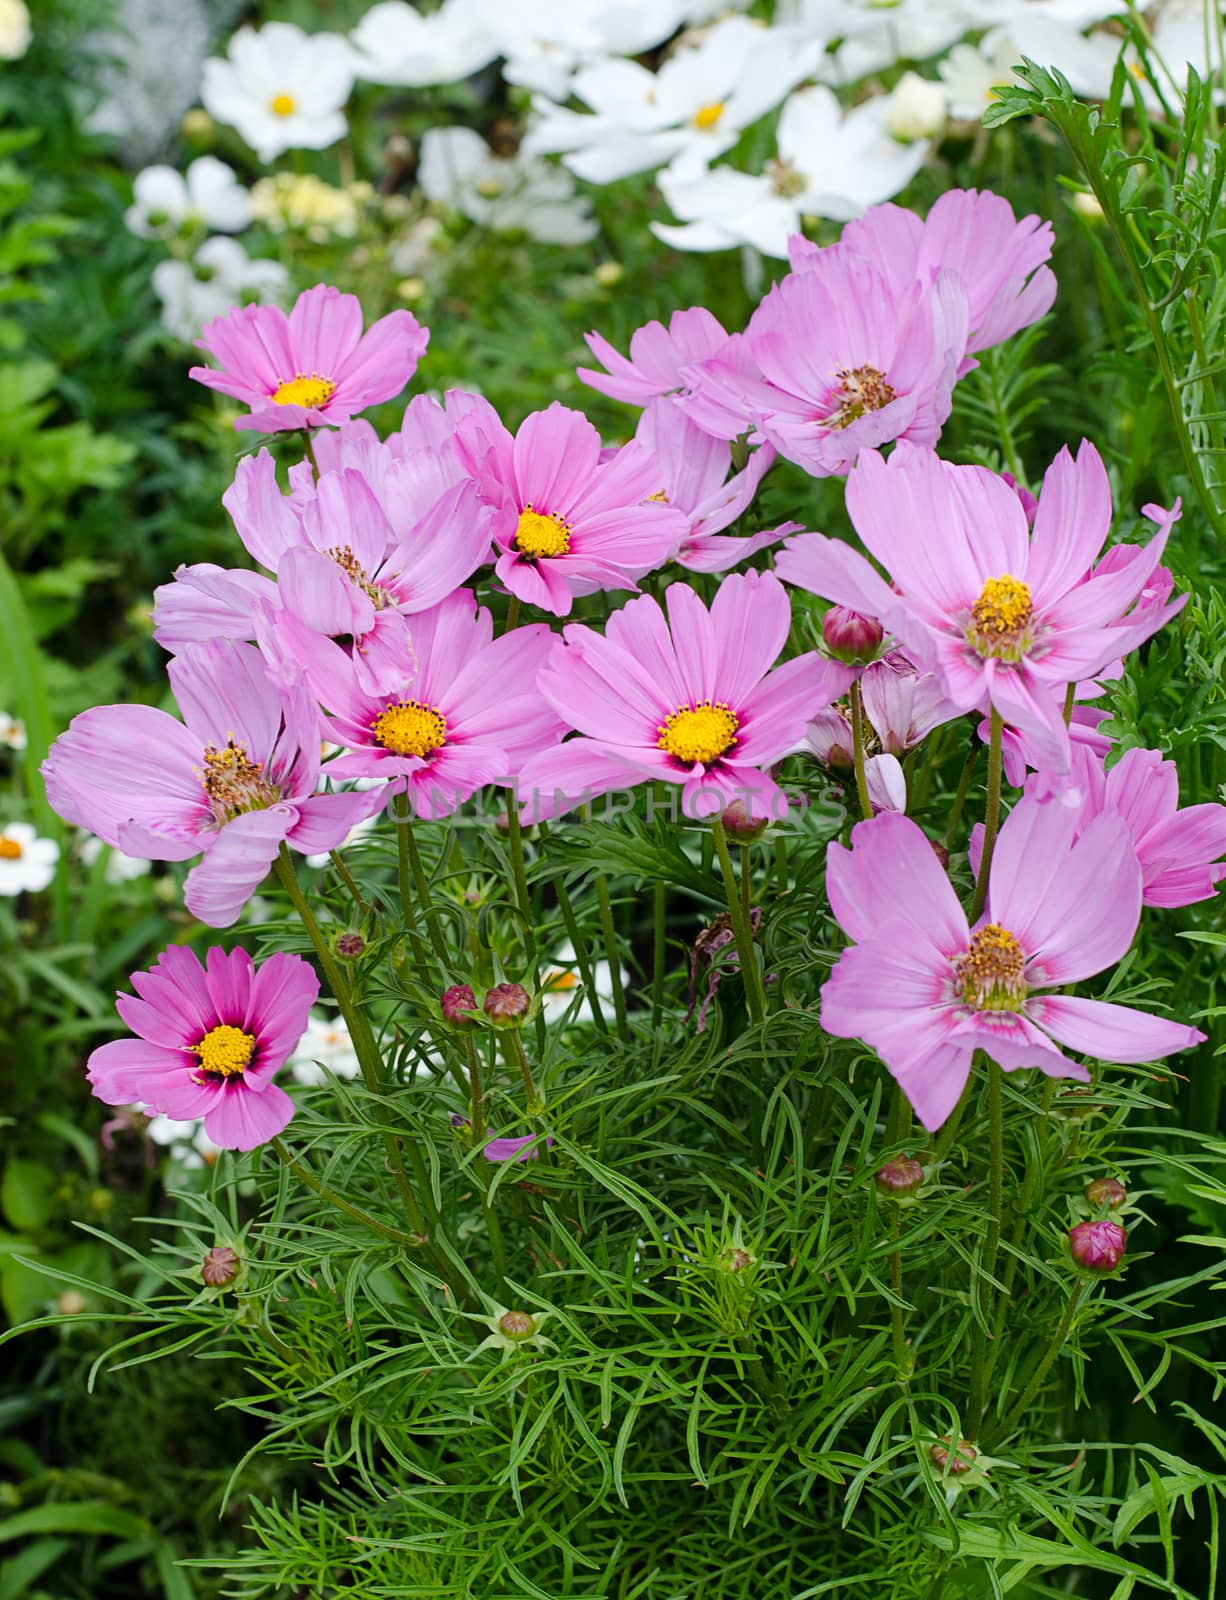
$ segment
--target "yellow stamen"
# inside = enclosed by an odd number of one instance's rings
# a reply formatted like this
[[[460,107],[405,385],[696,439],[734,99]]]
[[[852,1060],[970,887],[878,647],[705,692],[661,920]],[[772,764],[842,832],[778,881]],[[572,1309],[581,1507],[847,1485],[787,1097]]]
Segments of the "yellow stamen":
[[[446,743],[446,720],[438,710],[417,701],[391,702],[370,725],[376,740],[380,745],[398,755],[425,758]]]
[[[696,129],[707,130],[717,125],[721,118],[725,109],[724,102],[720,101],[706,104],[699,109],[692,118],[692,124]]]
[[[867,413],[878,411],[896,399],[896,392],[879,370],[870,366],[863,366],[853,369],[840,369],[837,374],[838,384],[832,395],[835,404],[829,415],[822,419],[825,425],[841,430]]]
[[[1025,654],[1032,641],[1033,610],[1030,589],[1024,581],[1007,574],[987,581],[980,596],[973,605],[966,632],[967,640],[981,657],[1016,662]]]
[[[1028,993],[1024,975],[1026,956],[1015,936],[1001,925],[990,923],[979,929],[972,937],[969,947],[953,965],[964,1003],[981,1011],[1020,1011]]]
[[[579,981],[577,976],[573,971],[559,970],[554,970],[546,975],[543,987],[551,992],[568,991],[576,987]]]
[[[318,408],[323,406],[335,391],[335,381],[315,373],[309,375],[301,374],[281,383],[270,397],[277,405],[298,405],[309,408]]]
[[[695,707],[680,707],[668,716],[658,728],[658,745],[684,764],[700,763],[709,765],[726,753],[736,741],[738,719],[725,703],[704,701]]]
[[[571,526],[560,517],[546,513],[536,512],[530,503],[522,509],[519,517],[515,542],[519,551],[530,558],[551,557],[568,554],[570,546]]]
[[[292,95],[282,92],[273,97],[269,104],[271,112],[280,117],[288,117],[294,114],[297,108],[297,102]]]
[[[200,1074],[224,1078],[239,1075],[250,1065],[256,1046],[256,1037],[233,1025],[218,1025],[208,1031],[192,1050],[200,1059]]]
[[[219,821],[226,821],[239,814],[268,808],[280,798],[280,790],[264,776],[263,763],[250,761],[245,744],[236,743],[232,736],[224,747],[207,746],[203,755],[204,768],[200,774],[202,783]]]
[[[20,842],[7,836],[0,836],[0,860],[18,860],[22,858],[24,852]]]
[[[351,547],[330,547],[324,553],[329,556],[354,584],[368,596],[379,610],[386,608],[392,597],[390,592],[381,588],[370,581],[366,572],[360,565]]]

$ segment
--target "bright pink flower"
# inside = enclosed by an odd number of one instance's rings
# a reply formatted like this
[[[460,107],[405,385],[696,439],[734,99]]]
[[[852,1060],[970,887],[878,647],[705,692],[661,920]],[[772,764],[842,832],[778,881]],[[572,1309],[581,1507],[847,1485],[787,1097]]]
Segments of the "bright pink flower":
[[[1032,215],[1018,221],[1007,201],[994,193],[971,190],[948,190],[933,204],[925,220],[892,203],[875,206],[844,228],[841,243],[871,261],[900,295],[910,283],[933,284],[942,271],[954,271],[962,283],[969,303],[969,353],[991,348],[1043,316],[1050,309],[1056,294],[1056,277],[1045,264],[1052,252],[1053,226]],[[796,271],[814,270],[824,251],[797,234],[789,241],[792,264]]]
[[[1032,532],[1015,491],[985,468],[944,463],[933,452],[902,444],[886,462],[876,451],[865,451],[847,482],[847,505],[856,530],[872,555],[890,572],[894,588],[848,546],[815,534],[794,542],[801,551],[784,574],[824,597],[878,615],[922,671],[937,672],[955,712],[993,706],[1006,723],[1026,735],[1039,759],[1055,773],[1068,772],[1071,749],[1059,689],[1089,677],[1154,634],[1186,600],[1133,609],[1156,566],[1174,518],[1151,507],[1160,530],[1136,556],[1104,572],[1091,567],[1107,535],[1112,517],[1110,486],[1101,459],[1091,445],[1083,443],[1076,460],[1064,449],[1047,471]]]
[[[456,441],[484,498],[498,509],[494,537],[501,550],[495,572],[514,596],[561,617],[570,612],[574,597],[603,589],[635,589],[639,578],[669,560],[687,529],[682,512],[652,497],[660,491],[659,469],[650,452],[635,440],[603,461],[600,435],[582,414],[556,404],[528,416],[514,437],[501,424],[470,415],[459,427]]]
[[[950,410],[953,385],[967,346],[967,300],[955,274],[941,273],[932,284],[910,283],[898,291],[875,265],[841,244],[822,251],[807,270],[784,277],[761,301],[739,341],[684,373],[694,393],[675,402],[702,428],[727,437],[728,417],[748,416],[759,435],[811,474],[820,477],[848,472],[860,450],[900,439],[934,445]]]
[[[770,670],[787,640],[792,615],[786,591],[773,575],[750,572],[723,580],[709,611],[688,584],[675,583],[666,590],[667,617],[653,597],[634,599],[609,619],[603,636],[585,625],[570,625],[540,675],[540,689],[561,717],[584,736],[542,753],[522,771],[520,787],[530,818],[539,819],[585,795],[657,779],[680,786],[686,815],[711,817],[738,798],[755,817],[785,816],[786,798],[765,769],[798,746],[813,710],[829,703],[851,682],[852,670],[809,653]]]
[[[985,912],[972,929],[927,837],[909,818],[885,815],[855,826],[850,850],[833,843],[827,852],[827,887],[833,914],[855,944],[843,952],[822,991],[822,1027],[838,1037],[863,1039],[879,1054],[929,1131],[943,1124],[965,1089],[974,1050],[982,1049],[1007,1071],[1034,1066],[1050,1076],[1089,1079],[1087,1068],[1062,1054],[1057,1043],[1109,1062],[1147,1062],[1189,1047],[1205,1037],[1195,1029],[1131,1008],[1051,991],[1090,977],[1122,958],[1133,940],[1141,911],[1141,875],[1123,818],[1104,814],[1075,839],[1076,818],[1065,809],[1024,799],[1014,808],[998,836]]]
[[[182,1121],[203,1119],[205,1136],[222,1149],[251,1150],[282,1132],[293,1114],[294,1101],[271,1080],[299,1044],[320,986],[310,964],[294,954],[274,954],[257,967],[245,950],[209,949],[204,967],[192,950],[174,945],[160,955],[152,969],[130,975],[138,997],[120,993],[115,1001],[121,1018],[137,1037],[110,1042],[92,1051],[87,1070],[95,1096],[113,1106],[140,1100],[151,1111]]]
[[[712,313],[702,307],[672,312],[667,330],[660,322],[650,321],[631,336],[629,361],[600,335],[591,331],[585,337],[591,351],[607,370],[603,373],[581,367],[576,371],[587,385],[613,398],[642,406],[683,386],[682,369],[715,354],[730,337]]]
[[[168,665],[169,678],[184,720],[144,705],[97,706],[77,716],[54,744],[42,768],[50,803],[63,818],[87,829],[126,854],[157,860],[203,859],[186,877],[185,900],[189,911],[213,927],[232,923],[267,872],[283,840],[305,855],[323,852],[340,845],[356,822],[378,810],[381,797],[368,794],[318,794],[321,742],[318,711],[303,681],[284,689],[270,678],[259,652],[247,644],[216,641],[190,646]]]
[[[344,423],[355,413],[398,395],[412,376],[428,342],[429,334],[406,309],[383,316],[364,335],[362,310],[358,298],[321,283],[301,294],[288,316],[279,307],[254,304],[237,308],[207,323],[197,345],[217,359],[221,370],[195,366],[188,374],[202,384],[248,404],[252,413],[235,421],[236,428],[268,433]]]
[[[399,678],[393,687],[375,695],[363,689],[347,652],[283,617],[281,642],[286,651],[311,664],[310,680],[319,700],[333,714],[325,719],[326,736],[349,751],[328,764],[329,775],[344,778],[375,777],[391,780],[388,789],[372,791],[380,804],[391,794],[408,793],[415,813],[430,820],[448,815],[485,784],[512,781],[529,755],[556,742],[565,728],[539,691],[536,677],[555,640],[544,624],[521,627],[494,640],[490,612],[477,608],[471,592],[459,589],[434,609],[401,621],[399,639],[389,657],[399,662]]]
[[[542,1141],[538,1133],[520,1137],[497,1137],[490,1140],[483,1146],[482,1153],[485,1159],[495,1163],[512,1161],[522,1163],[539,1158],[541,1147],[548,1149],[553,1147],[555,1141],[548,1136]]]

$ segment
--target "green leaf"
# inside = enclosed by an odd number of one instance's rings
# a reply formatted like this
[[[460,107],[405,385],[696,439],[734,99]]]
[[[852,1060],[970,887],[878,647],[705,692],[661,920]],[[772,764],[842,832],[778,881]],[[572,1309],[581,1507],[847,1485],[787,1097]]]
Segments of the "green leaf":
[[[63,1533],[83,1535],[106,1535],[127,1539],[148,1537],[150,1526],[144,1518],[104,1501],[80,1501],[44,1504],[19,1513],[0,1523],[0,1543],[45,1533]]]
[[[55,1172],[42,1164],[28,1159],[17,1158],[7,1162],[0,1186],[0,1206],[13,1226],[25,1232],[38,1232],[54,1211],[57,1180]]]

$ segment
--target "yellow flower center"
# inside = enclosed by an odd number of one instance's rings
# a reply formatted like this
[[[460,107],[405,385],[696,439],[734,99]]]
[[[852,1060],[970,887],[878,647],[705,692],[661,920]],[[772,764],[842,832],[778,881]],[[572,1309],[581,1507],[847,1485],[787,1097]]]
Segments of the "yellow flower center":
[[[551,557],[568,554],[570,546],[570,525],[562,519],[551,514],[536,512],[530,503],[522,509],[519,517],[515,543],[520,552],[529,558]]]
[[[256,1037],[233,1025],[218,1025],[208,1031],[192,1049],[199,1058],[201,1074],[224,1078],[239,1075],[250,1065],[256,1046]]]
[[[13,861],[21,859],[23,855],[23,848],[19,841],[7,836],[0,836],[0,860],[8,860]]]
[[[282,382],[271,396],[273,402],[279,405],[298,405],[309,408],[318,408],[323,406],[335,391],[336,385],[334,381],[317,373],[296,375],[293,379]]]
[[[565,992],[573,989],[578,985],[579,979],[575,972],[566,970],[556,969],[547,974],[544,980],[543,987],[550,992]]]
[[[325,552],[357,587],[365,593],[380,610],[386,608],[392,598],[390,593],[371,582],[365,570],[359,563],[350,546],[328,548]]]
[[[370,725],[376,740],[380,745],[398,755],[424,758],[443,746],[446,739],[446,720],[438,710],[417,701],[391,702]]]
[[[692,125],[697,129],[706,130],[716,126],[722,117],[725,108],[722,100],[703,105],[695,114],[692,119]]]
[[[870,366],[863,366],[853,369],[840,369],[837,374],[838,382],[831,395],[832,407],[827,416],[821,419],[826,426],[841,430],[867,413],[881,409],[896,399],[896,392],[879,370]]]
[[[973,605],[966,632],[967,641],[981,657],[1016,662],[1024,655],[1032,642],[1033,612],[1030,589],[1025,582],[1007,574],[987,581],[980,596]]]
[[[709,765],[725,754],[736,741],[738,719],[725,703],[704,701],[695,707],[680,707],[668,716],[658,728],[658,746],[686,765],[697,763]]]
[[[280,790],[264,776],[263,763],[250,761],[245,745],[236,743],[231,736],[224,747],[207,746],[203,755],[204,767],[200,777],[218,820],[224,822],[239,814],[268,808],[280,798]]]
[[[273,97],[269,104],[271,111],[279,117],[288,117],[294,114],[297,108],[297,102],[292,95],[282,92]]]
[[[992,923],[980,928],[972,937],[969,947],[953,964],[964,1003],[981,1011],[1020,1011],[1027,995],[1027,987],[1024,977],[1026,957],[1016,937],[1003,926]]]

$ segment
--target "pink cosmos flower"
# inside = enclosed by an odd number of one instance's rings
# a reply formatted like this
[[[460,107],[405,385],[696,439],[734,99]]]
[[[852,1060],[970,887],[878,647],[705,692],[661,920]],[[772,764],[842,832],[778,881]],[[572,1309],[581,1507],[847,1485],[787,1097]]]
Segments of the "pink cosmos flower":
[[[152,969],[130,975],[137,995],[118,994],[115,1002],[121,1018],[137,1037],[108,1042],[92,1052],[86,1069],[95,1096],[111,1106],[142,1100],[149,1110],[185,1122],[203,1118],[205,1136],[222,1149],[250,1150],[278,1135],[293,1117],[293,1099],[271,1081],[299,1044],[320,987],[309,963],[294,954],[274,954],[257,967],[245,950],[209,949],[205,965],[186,947],[173,946],[161,954]]]
[[[865,713],[884,750],[895,756],[902,755],[926,738],[937,727],[952,720],[958,713],[945,697],[939,678],[931,673],[921,674],[901,652],[893,651],[864,669],[861,679],[861,690]]]
[[[521,773],[520,790],[527,799],[526,815],[537,821],[585,795],[656,779],[681,786],[686,815],[710,817],[738,799],[757,817],[786,815],[786,798],[765,769],[797,746],[814,708],[830,703],[850,682],[852,670],[810,652],[771,670],[787,639],[792,618],[787,593],[773,575],[750,572],[723,580],[709,610],[687,584],[675,583],[666,590],[667,615],[651,596],[633,600],[610,618],[603,636],[585,625],[569,625],[539,677],[540,690],[564,721],[582,735],[536,757]]]
[[[934,445],[950,410],[953,386],[967,346],[967,298],[956,274],[941,272],[931,284],[914,281],[899,289],[872,263],[843,244],[823,250],[805,271],[790,274],[772,288],[753,314],[743,337],[683,374],[693,392],[674,401],[703,429],[728,438],[729,418],[748,417],[759,435],[811,474],[820,477],[848,472],[860,450],[900,439]]]
[[[512,1162],[521,1163],[538,1159],[542,1146],[546,1149],[553,1148],[555,1140],[548,1136],[542,1141],[538,1133],[520,1137],[498,1137],[491,1139],[483,1146],[482,1153],[484,1158],[494,1163]]]
[[[266,874],[283,840],[305,855],[337,848],[357,822],[377,811],[383,797],[366,793],[318,794],[321,744],[318,711],[303,681],[285,689],[270,678],[259,652],[248,644],[214,641],[190,646],[170,663],[167,672],[184,721],[144,705],[108,705],[80,713],[53,745],[42,769],[50,804],[63,818],[87,829],[126,854],[156,860],[203,858],[185,879],[187,909],[211,926],[228,926]]]
[[[1166,543],[1173,515],[1148,506],[1159,531],[1135,557],[1104,571],[1092,566],[1109,530],[1112,513],[1110,488],[1103,462],[1092,446],[1083,442],[1076,459],[1063,449],[1045,476],[1032,531],[1014,489],[985,468],[947,464],[930,451],[902,443],[887,462],[876,451],[864,451],[847,484],[847,506],[863,543],[891,574],[893,588],[851,547],[815,534],[806,536],[785,575],[835,602],[879,616],[922,671],[936,672],[955,711],[991,707],[1028,738],[1039,759],[1056,774],[1069,771],[1070,744],[1058,690],[1093,675],[1155,633],[1187,599],[1134,609]]]
[[[558,740],[565,727],[539,692],[536,678],[554,640],[545,624],[520,627],[495,639],[490,612],[478,608],[470,591],[458,590],[433,609],[404,620],[392,656],[401,667],[397,686],[374,695],[363,688],[346,651],[283,617],[282,645],[311,663],[311,682],[321,702],[333,714],[325,719],[326,736],[349,752],[328,763],[329,775],[344,778],[385,778],[389,787],[370,791],[380,805],[392,794],[407,793],[416,814],[431,820],[448,815],[485,784],[512,780],[528,756]]]
[[[851,850],[832,843],[827,853],[827,886],[832,912],[854,944],[842,953],[822,992],[821,1026],[838,1037],[863,1039],[878,1053],[930,1132],[942,1125],[963,1093],[975,1049],[982,1049],[1007,1071],[1034,1066],[1050,1076],[1089,1079],[1087,1068],[1062,1054],[1059,1044],[1110,1062],[1148,1062],[1194,1045],[1204,1038],[1197,1030],[1129,1007],[1053,992],[1098,973],[1124,956],[1135,934],[1141,910],[1141,873],[1123,817],[1102,814],[1075,839],[1076,818],[1066,810],[1024,798],[1013,810],[997,837],[985,912],[972,929],[926,835],[906,817],[884,815],[854,827]]]
[[[650,452],[635,440],[604,461],[599,433],[582,414],[556,404],[528,416],[514,437],[501,425],[471,415],[457,429],[457,443],[483,496],[499,510],[493,533],[501,551],[495,571],[512,595],[561,617],[570,613],[574,597],[603,589],[636,589],[639,578],[668,561],[687,529],[686,517],[677,509],[653,497],[660,491],[659,469]]]
[[[968,353],[993,347],[1046,314],[1056,297],[1056,280],[1047,263],[1053,247],[1053,226],[1033,215],[1017,220],[1009,203],[995,193],[970,190],[948,190],[933,204],[925,220],[892,203],[875,206],[844,227],[841,243],[871,261],[887,279],[894,294],[900,294],[912,283],[933,284],[943,271],[953,271],[962,283],[969,305]],[[825,252],[797,234],[789,240],[792,265],[797,272],[814,270]]]
[[[667,329],[658,321],[650,321],[631,336],[628,360],[600,335],[592,331],[585,336],[587,344],[606,372],[580,367],[576,372],[589,386],[617,400],[640,406],[683,387],[682,370],[716,353],[730,337],[714,315],[702,306],[673,312]]]
[[[250,415],[236,420],[236,428],[268,433],[345,423],[354,413],[397,396],[412,376],[428,342],[429,334],[407,310],[397,310],[381,318],[363,335],[363,316],[358,298],[326,285],[317,285],[301,294],[288,316],[279,307],[256,304],[240,307],[207,323],[197,345],[217,359],[221,368],[193,367],[188,375],[206,386],[240,400],[251,408]]]

